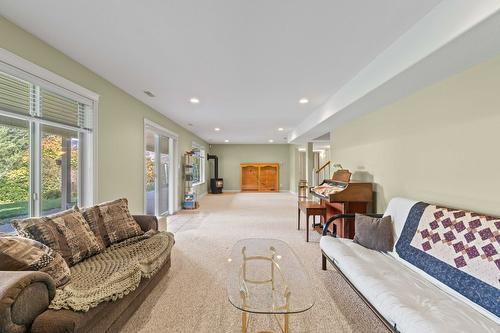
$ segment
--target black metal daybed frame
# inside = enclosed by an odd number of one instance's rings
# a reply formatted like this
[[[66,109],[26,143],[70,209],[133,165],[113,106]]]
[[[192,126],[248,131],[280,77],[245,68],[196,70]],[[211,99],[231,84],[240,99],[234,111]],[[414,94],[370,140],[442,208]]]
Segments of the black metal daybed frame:
[[[379,312],[354,285],[334,262],[334,259],[329,257],[321,249],[322,255],[322,270],[327,270],[327,260],[336,269],[343,278],[363,301],[391,332],[395,333],[399,333],[396,327],[396,324],[393,325],[385,318]],[[355,218],[355,214],[337,214],[329,218],[324,225],[322,235],[327,237],[329,234],[328,228],[335,220],[343,218]],[[336,238],[337,234],[337,229],[334,223],[332,232],[329,236]],[[383,214],[364,214],[368,216],[380,218],[383,217]]]

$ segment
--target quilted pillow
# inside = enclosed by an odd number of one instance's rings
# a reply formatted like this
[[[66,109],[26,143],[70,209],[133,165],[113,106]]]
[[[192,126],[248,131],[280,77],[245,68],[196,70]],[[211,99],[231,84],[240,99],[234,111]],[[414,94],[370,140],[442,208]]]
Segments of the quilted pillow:
[[[78,210],[72,209],[55,214],[43,217],[33,218],[29,218],[22,220],[14,220],[12,224],[19,234],[24,237],[36,240],[52,249],[60,254],[71,267],[84,259],[99,253],[102,249],[95,236],[90,229],[83,216]]]
[[[51,249],[47,246],[37,241],[17,236],[9,235],[0,235],[0,271],[40,271],[49,274],[54,280],[57,287],[64,285],[70,280],[70,270],[67,264],[60,254]]]
[[[116,200],[103,203],[93,207],[85,209],[83,213],[91,229],[105,247],[132,237],[138,236],[144,233],[137,222],[134,219],[130,213],[128,207],[128,200],[124,198],[121,198]]]

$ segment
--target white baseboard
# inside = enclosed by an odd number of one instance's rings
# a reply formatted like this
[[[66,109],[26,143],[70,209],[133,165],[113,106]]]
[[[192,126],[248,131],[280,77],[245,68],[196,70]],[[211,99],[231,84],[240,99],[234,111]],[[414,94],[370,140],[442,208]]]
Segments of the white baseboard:
[[[234,190],[235,189],[231,190],[227,189],[223,189],[223,192],[227,192],[234,193],[240,192],[242,191],[238,189]]]

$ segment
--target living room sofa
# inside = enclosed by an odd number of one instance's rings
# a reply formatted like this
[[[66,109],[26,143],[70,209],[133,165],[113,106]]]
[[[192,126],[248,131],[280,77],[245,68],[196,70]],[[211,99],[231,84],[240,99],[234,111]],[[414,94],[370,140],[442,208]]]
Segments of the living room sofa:
[[[412,264],[412,258],[403,258],[398,255],[397,242],[401,237],[405,225],[410,220],[409,215],[414,214],[415,206],[423,204],[404,198],[394,198],[390,202],[383,216],[391,216],[393,221],[395,244],[392,252],[385,253],[372,250],[362,246],[350,239],[336,238],[335,229],[330,236],[328,230],[330,223],[339,218],[353,218],[349,214],[333,216],[325,225],[320,243],[323,271],[327,268],[327,261],[332,264],[358,294],[391,331],[396,332],[500,332],[500,321],[497,315],[488,311],[446,284],[450,281],[442,276],[436,264],[424,270]],[[498,280],[493,291],[493,300],[490,304],[494,311],[499,311]],[[488,261],[483,258],[477,258],[480,265],[488,265],[500,277],[494,263]],[[452,282],[466,288],[467,280],[454,278]],[[436,245],[451,246],[443,240],[439,240]],[[470,293],[480,295],[482,291],[471,289]],[[412,250],[424,252],[416,247]]]
[[[170,267],[170,252],[162,267],[150,278],[143,278],[138,287],[127,295],[114,301],[103,302],[86,312],[63,309],[59,310],[49,309],[49,305],[55,294],[55,283],[48,274],[40,272],[24,271],[0,271],[0,331],[16,333],[21,332],[45,333],[80,332],[116,332],[122,327],[160,281],[167,273]],[[151,230],[158,230],[158,222],[155,216],[142,216],[132,216],[144,232]]]

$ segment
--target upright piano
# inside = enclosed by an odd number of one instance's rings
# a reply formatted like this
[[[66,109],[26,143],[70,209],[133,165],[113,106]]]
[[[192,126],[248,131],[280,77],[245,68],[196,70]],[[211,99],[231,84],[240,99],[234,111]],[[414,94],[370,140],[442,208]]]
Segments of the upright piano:
[[[349,177],[339,180],[334,173],[334,179],[326,179],[318,186],[310,188],[310,193],[321,200],[322,205],[326,207],[326,218],[328,219],[332,216],[338,214],[348,214],[357,213],[364,214],[371,213],[373,198],[373,183],[367,182],[350,181],[350,172]],[[337,229],[337,236],[345,238],[354,238],[354,222],[349,219],[340,219],[333,222]]]

